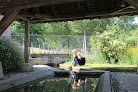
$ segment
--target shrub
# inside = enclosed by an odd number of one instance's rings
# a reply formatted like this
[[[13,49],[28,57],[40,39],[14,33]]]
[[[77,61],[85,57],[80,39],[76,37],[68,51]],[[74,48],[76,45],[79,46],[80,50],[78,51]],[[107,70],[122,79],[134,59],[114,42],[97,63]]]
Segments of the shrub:
[[[117,36],[116,33],[117,35],[117,31],[111,31],[109,32],[105,31],[105,32],[101,34],[98,34],[95,36],[96,37],[91,39],[94,43],[100,52],[104,54],[105,55],[107,60],[110,61],[110,57],[114,58],[115,60],[115,62],[119,62],[118,61],[119,56],[121,56],[125,50],[126,45],[125,42],[121,41]]]
[[[5,37],[0,37],[0,62],[2,62],[3,70],[4,73],[6,73],[18,70],[20,69],[20,66],[24,61],[23,51],[20,45],[16,42],[12,40]]]

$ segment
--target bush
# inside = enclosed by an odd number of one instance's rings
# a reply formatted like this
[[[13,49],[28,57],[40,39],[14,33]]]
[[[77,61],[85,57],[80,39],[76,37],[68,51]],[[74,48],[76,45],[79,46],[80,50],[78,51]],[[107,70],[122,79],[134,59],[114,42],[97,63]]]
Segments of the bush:
[[[116,63],[117,61],[118,63],[118,60],[121,55],[125,51],[126,43],[119,39],[116,34],[117,34],[117,31],[115,31],[117,30],[108,32],[106,31],[103,33],[102,34],[98,33],[97,34],[94,38],[91,39],[94,43],[96,47],[97,47],[99,51],[105,55],[107,60],[110,61],[110,57],[114,58]]]
[[[122,60],[120,60],[123,65],[123,63],[126,64],[130,64],[135,65],[133,64],[138,64],[138,56],[137,58],[138,54],[138,47],[129,47],[125,53],[119,58]]]
[[[0,62],[2,62],[3,70],[4,73],[6,73],[14,71],[19,70],[21,65],[24,61],[23,51],[21,47],[18,43],[12,40],[5,37],[0,37]]]

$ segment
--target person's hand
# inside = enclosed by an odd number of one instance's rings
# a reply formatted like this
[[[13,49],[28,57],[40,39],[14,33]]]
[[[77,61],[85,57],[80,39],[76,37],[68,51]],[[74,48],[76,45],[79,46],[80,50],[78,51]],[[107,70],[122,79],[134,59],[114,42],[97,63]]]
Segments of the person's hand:
[[[80,65],[77,65],[77,67],[80,67]]]
[[[74,61],[72,61],[71,66],[73,65]]]

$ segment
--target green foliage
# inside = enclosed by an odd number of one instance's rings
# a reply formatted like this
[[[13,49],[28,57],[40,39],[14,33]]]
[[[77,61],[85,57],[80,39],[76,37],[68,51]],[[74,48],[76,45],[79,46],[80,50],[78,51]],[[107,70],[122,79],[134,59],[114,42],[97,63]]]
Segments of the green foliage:
[[[137,58],[138,54],[138,47],[128,47],[126,51],[123,55],[122,54],[120,59],[122,60],[120,60],[122,64],[126,64],[124,63],[131,64],[138,64],[138,56]]]
[[[117,31],[111,31],[109,32],[105,31],[105,32],[101,34],[97,33],[97,35],[96,36],[92,38],[92,40],[99,51],[106,55],[107,59],[111,57],[116,58],[114,59],[118,59],[119,55],[120,55],[125,51],[126,43],[121,40],[117,37]]]
[[[116,28],[120,28],[120,30],[123,30],[128,31],[136,29],[137,25],[133,23],[134,21],[135,16],[122,16],[118,18],[119,17],[117,17],[105,19],[99,19],[87,20],[89,19],[82,20],[72,21],[64,22],[60,22],[56,23],[56,22],[37,24],[31,24],[30,27],[30,34],[45,35],[83,35],[84,33],[84,31],[86,31],[86,35],[95,35],[97,31],[101,33],[105,31],[103,30],[106,30],[107,26],[106,28],[107,24],[111,29],[110,30],[116,30]],[[25,31],[24,32],[25,27],[24,24],[19,23],[19,22],[16,21],[12,23],[12,31],[13,29],[12,33],[16,34],[17,32],[20,33],[24,33]],[[112,25],[116,25],[114,27],[114,29],[111,28],[113,28]]]
[[[21,62],[22,64],[24,62],[24,58],[22,48],[20,48],[18,43],[17,43],[12,40],[8,39],[5,37],[0,37],[0,62],[2,62],[3,69],[4,73],[10,72],[13,71],[20,69]]]
[[[133,47],[137,46],[138,36],[137,38],[138,34],[138,30],[134,30],[130,32],[126,38],[126,43],[127,41],[128,46],[132,46]]]

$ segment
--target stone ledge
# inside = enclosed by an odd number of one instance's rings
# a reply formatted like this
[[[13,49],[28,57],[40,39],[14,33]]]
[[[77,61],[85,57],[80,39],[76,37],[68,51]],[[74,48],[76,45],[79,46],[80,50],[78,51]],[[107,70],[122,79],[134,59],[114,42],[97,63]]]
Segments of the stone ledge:
[[[99,81],[95,90],[95,92],[112,92],[111,81],[110,76],[110,72],[105,72],[105,73],[101,75]]]

